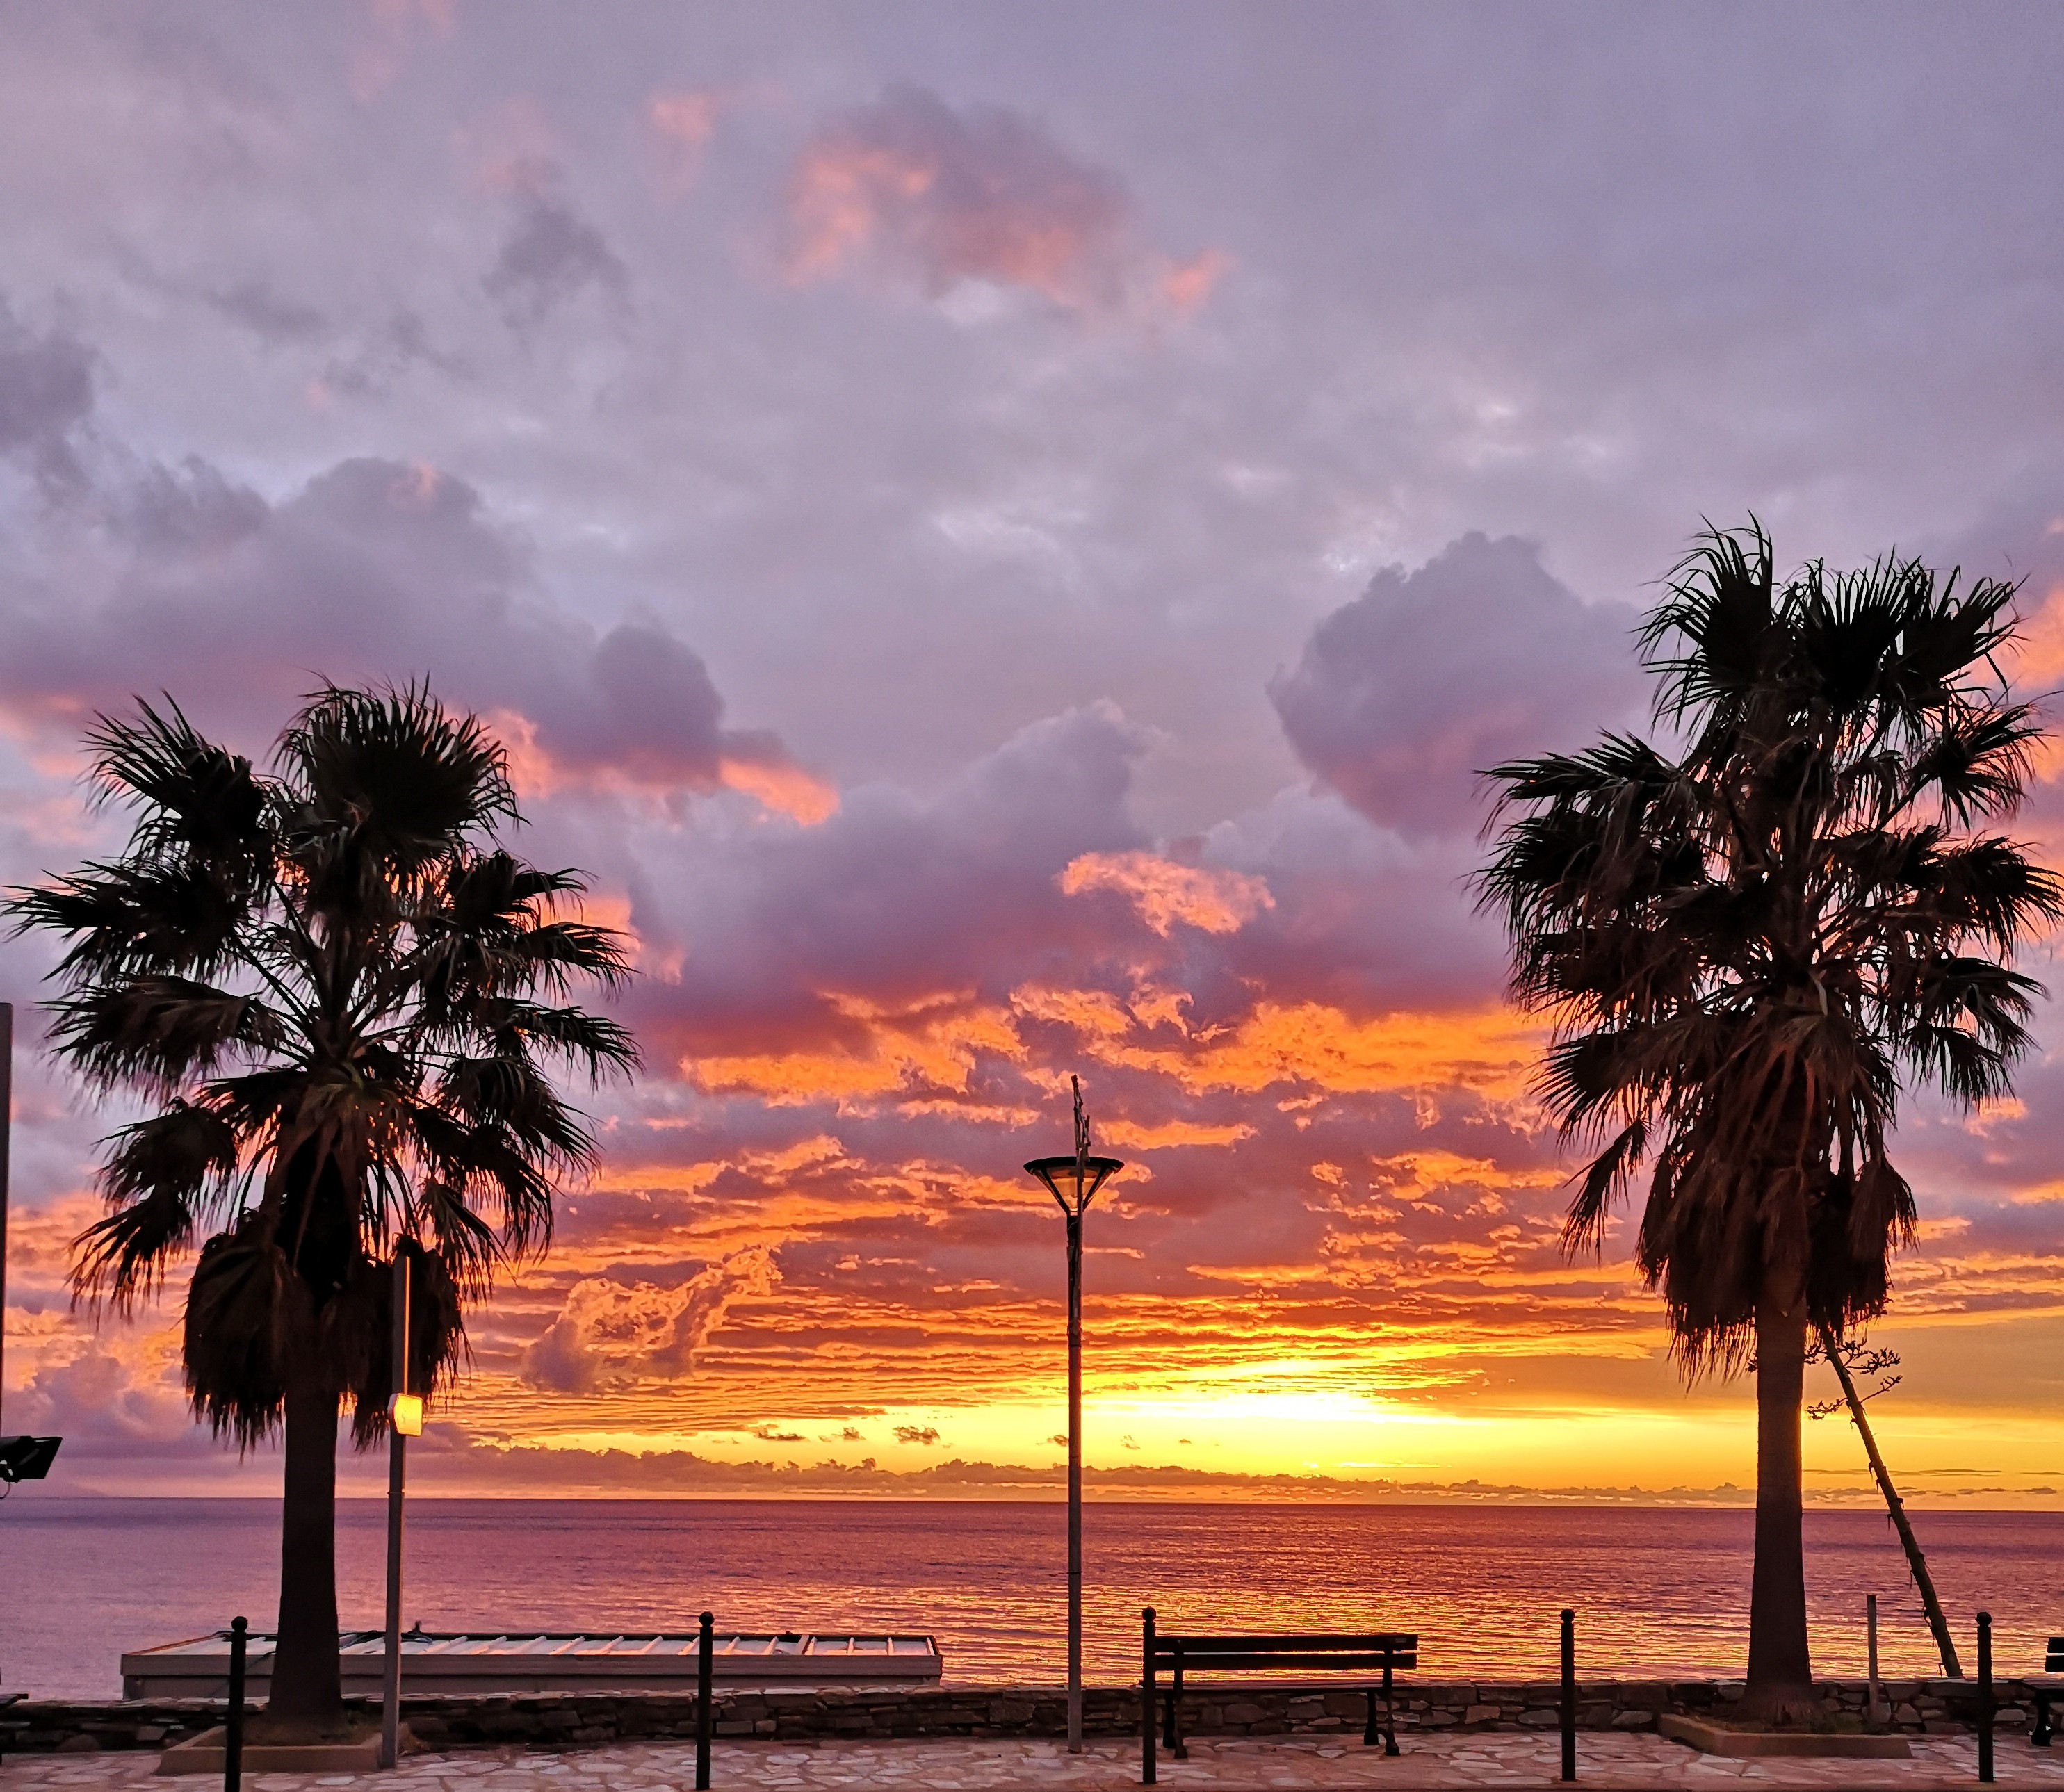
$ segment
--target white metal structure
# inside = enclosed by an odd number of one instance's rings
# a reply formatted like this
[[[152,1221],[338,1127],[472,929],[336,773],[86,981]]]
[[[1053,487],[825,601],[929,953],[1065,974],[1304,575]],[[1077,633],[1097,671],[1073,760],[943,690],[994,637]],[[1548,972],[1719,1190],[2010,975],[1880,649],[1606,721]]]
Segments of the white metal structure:
[[[695,1633],[428,1633],[417,1630],[401,1636],[404,1685],[410,1695],[608,1690],[694,1690],[698,1665]],[[712,1657],[714,1677],[730,1684],[807,1685],[824,1682],[902,1682],[939,1679],[942,1665],[935,1641],[928,1635],[769,1633],[717,1634]],[[229,1645],[226,1630],[122,1655],[124,1698],[222,1697],[227,1695]],[[382,1693],[386,1639],[379,1631],[346,1632],[340,1637],[343,1689],[347,1696],[377,1697]],[[260,1700],[268,1689],[275,1637],[254,1630],[248,1637],[248,1697]]]

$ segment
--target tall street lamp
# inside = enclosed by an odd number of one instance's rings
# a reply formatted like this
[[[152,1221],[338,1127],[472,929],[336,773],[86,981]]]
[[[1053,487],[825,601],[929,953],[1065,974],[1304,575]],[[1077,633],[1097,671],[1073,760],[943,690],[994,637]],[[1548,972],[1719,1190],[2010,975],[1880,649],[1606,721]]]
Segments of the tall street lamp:
[[[1119,1160],[1091,1154],[1090,1122],[1082,1103],[1078,1079],[1070,1077],[1074,1093],[1074,1152],[1070,1155],[1031,1160],[1023,1166],[1051,1193],[1065,1215],[1068,1271],[1068,1561],[1069,1598],[1067,1718],[1069,1752],[1081,1753],[1082,1748],[1081,1473],[1081,1271],[1083,1216],[1096,1192],[1111,1175],[1124,1166]]]
[[[410,1390],[410,1253],[397,1237],[393,1256],[391,1371],[389,1448],[389,1480],[387,1524],[385,1650],[381,1766],[391,1769],[398,1766],[400,1752],[399,1701],[401,1687],[401,1613],[405,1439],[421,1434],[423,1398]]]
[[[6,1214],[8,1186],[13,1045],[13,1004],[0,1002],[0,1359],[4,1359]],[[0,1426],[0,1497],[14,1483],[45,1477],[62,1440],[56,1437],[4,1434],[4,1426]],[[4,1374],[0,1374],[0,1391],[4,1391]]]

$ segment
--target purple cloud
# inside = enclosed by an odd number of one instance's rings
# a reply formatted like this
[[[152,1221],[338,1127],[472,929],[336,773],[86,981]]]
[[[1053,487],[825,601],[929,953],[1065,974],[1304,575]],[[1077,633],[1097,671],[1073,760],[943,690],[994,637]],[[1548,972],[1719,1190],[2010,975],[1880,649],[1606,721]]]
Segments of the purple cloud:
[[[1586,606],[1542,567],[1537,546],[1470,533],[1413,572],[1394,566],[1377,574],[1362,596],[1327,617],[1312,633],[1296,667],[1273,681],[1269,691],[1292,747],[1317,779],[1377,824],[1417,835],[1473,830],[1482,813],[1473,799],[1474,775],[1509,757],[1585,743],[1603,727],[1627,726],[1640,717],[1644,683],[1635,656],[1633,611],[1622,606]]]

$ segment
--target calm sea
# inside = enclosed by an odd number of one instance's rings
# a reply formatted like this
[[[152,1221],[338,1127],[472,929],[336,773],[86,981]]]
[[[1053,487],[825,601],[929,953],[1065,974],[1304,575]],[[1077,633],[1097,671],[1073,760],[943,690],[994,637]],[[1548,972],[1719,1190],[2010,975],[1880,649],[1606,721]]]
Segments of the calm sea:
[[[1745,1509],[1094,1505],[1085,1513],[1087,1649],[1091,1680],[1115,1683],[1135,1672],[1139,1608],[1153,1603],[1167,1625],[1411,1629],[1422,1633],[1422,1672],[1551,1676],[1560,1607],[1576,1607],[1582,1671],[1740,1672],[1744,1657],[1752,1519]],[[1059,1505],[978,1503],[477,1501],[421,1500],[410,1506],[405,1618],[430,1629],[687,1629],[706,1605],[724,1628],[930,1632],[940,1640],[949,1679],[1057,1682],[1064,1674],[1065,1512]],[[278,1510],[264,1501],[63,1499],[26,1488],[0,1505],[0,1673],[6,1687],[43,1695],[118,1696],[120,1651],[220,1626],[238,1612],[270,1629],[276,1588]],[[1967,1644],[1977,1609],[1995,1613],[2001,1673],[2033,1667],[2044,1637],[2064,1628],[2064,1513],[1922,1512],[1917,1519],[1951,1621]],[[1881,1514],[1856,1510],[1808,1516],[1808,1564],[1816,1666],[1824,1672],[1862,1672],[1865,1595],[1879,1595],[1885,1671],[1932,1672],[1931,1645],[1896,1541]],[[380,1623],[384,1512],[377,1500],[341,1504],[339,1543],[343,1622],[372,1629]]]

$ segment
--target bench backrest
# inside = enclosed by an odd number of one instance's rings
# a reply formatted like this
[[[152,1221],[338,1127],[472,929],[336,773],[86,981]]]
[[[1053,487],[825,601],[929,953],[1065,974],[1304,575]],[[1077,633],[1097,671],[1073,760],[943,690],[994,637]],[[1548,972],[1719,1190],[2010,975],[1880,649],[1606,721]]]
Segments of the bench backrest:
[[[2050,1673],[2064,1672],[2064,1636],[2053,1636],[2049,1641],[2044,1671]]]
[[[1186,1670],[1267,1668],[1415,1668],[1418,1638],[1417,1633],[1325,1633],[1155,1634],[1153,1651],[1155,1664],[1179,1665]]]

